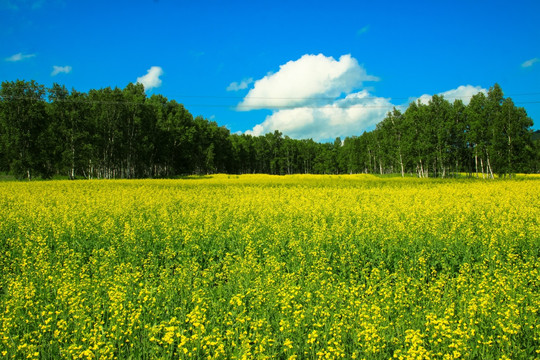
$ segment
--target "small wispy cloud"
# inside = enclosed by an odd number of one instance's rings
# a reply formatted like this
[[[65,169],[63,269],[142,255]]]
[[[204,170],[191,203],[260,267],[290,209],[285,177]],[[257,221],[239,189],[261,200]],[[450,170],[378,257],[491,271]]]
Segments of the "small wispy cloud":
[[[19,8],[13,1],[7,0],[1,0],[0,3],[0,9],[13,10],[15,11],[19,9]]]
[[[0,0],[0,9],[4,9],[13,11],[26,10],[28,9],[33,10],[38,10],[42,9],[45,5],[46,1],[44,0],[33,0],[35,1],[27,0]],[[62,2],[57,0],[53,3],[60,3]],[[54,1],[48,1],[49,3]]]
[[[237,91],[245,89],[252,83],[253,83],[253,78],[247,78],[249,79],[244,79],[240,82],[233,82],[230,84],[229,85],[226,90],[229,91]]]
[[[532,66],[536,63],[540,61],[540,59],[538,58],[532,58],[522,63],[521,66],[523,68],[527,68]]]
[[[161,67],[157,66],[152,66],[151,68],[147,70],[147,74],[143,76],[137,78],[137,82],[142,84],[147,92],[149,89],[160,87],[162,83],[160,76],[163,75],[163,70]]]
[[[483,93],[487,96],[488,90],[480,86],[466,85],[462,85],[455,89],[453,89],[437,94],[442,96],[452,104],[455,100],[461,100],[464,105],[469,105],[470,101],[473,96],[479,93]],[[432,95],[425,94],[417,98],[412,98],[410,102],[414,101],[418,101],[427,106],[432,99]]]
[[[370,25],[367,25],[357,31],[356,35],[359,36],[360,36],[368,32],[370,27],[368,26]]]
[[[205,52],[201,51],[190,50],[189,53],[191,56],[197,59],[205,55]]]
[[[55,76],[61,73],[69,74],[72,70],[72,67],[70,66],[53,66],[53,71],[51,72],[51,76]]]
[[[5,57],[5,61],[11,62],[15,62],[22,61],[27,59],[32,58],[36,56],[35,54],[28,54],[18,53],[6,58]]]
[[[38,0],[33,2],[32,1],[31,7],[33,10],[37,10],[42,8],[44,5],[45,1],[43,0]]]

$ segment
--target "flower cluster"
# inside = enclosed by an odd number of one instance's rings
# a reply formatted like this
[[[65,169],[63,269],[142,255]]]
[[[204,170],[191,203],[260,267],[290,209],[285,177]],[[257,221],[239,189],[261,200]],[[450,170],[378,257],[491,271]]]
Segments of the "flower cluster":
[[[261,359],[370,359],[539,358],[540,352],[540,177],[498,181],[383,178],[362,175],[340,176],[301,175],[280,177],[258,175],[218,176],[177,180],[8,182],[0,183],[0,350],[1,358],[126,359],[130,358]]]

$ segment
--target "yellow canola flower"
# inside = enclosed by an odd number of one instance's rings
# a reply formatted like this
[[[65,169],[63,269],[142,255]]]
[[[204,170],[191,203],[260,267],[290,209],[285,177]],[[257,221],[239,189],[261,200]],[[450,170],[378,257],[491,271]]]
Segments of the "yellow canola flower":
[[[197,358],[214,359],[237,358],[362,358],[371,359],[472,358],[536,358],[540,336],[540,298],[536,292],[540,285],[540,176],[528,176],[513,180],[384,178],[367,175],[318,176],[313,175],[271,176],[254,174],[238,176],[220,175],[171,180],[0,182],[0,355],[7,358]]]

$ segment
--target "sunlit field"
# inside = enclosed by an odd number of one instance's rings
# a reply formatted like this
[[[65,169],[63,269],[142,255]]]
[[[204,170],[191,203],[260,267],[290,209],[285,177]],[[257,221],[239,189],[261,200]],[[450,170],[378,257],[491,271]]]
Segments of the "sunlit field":
[[[540,177],[530,176],[514,180],[383,178],[368,176],[215,176],[177,180],[0,182],[0,358],[165,359],[188,358],[207,359],[351,359],[453,359],[540,359]]]

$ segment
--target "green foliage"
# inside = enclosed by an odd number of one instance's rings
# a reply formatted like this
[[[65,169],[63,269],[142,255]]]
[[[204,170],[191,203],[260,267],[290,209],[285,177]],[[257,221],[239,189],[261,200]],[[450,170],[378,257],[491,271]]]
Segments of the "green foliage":
[[[199,116],[194,118],[183,105],[159,95],[147,97],[141,84],[128,84],[124,89],[106,88],[82,93],[55,83],[49,90],[36,81],[3,82],[0,91],[0,171],[9,172],[19,178],[65,176],[69,178],[153,178],[220,173],[263,173],[279,175],[302,173],[325,174],[361,173],[415,175],[419,177],[448,177],[463,172],[480,177],[508,176],[520,172],[539,172],[540,144],[531,137],[532,122],[523,108],[516,107],[510,98],[505,99],[501,88],[496,83],[488,92],[475,94],[466,107],[459,99],[452,104],[437,94],[426,104],[414,102],[403,112],[395,108],[377,125],[375,130],[329,143],[292,139],[278,131],[260,136],[230,134],[229,130]]]
[[[49,145],[47,136],[49,119],[46,115],[46,104],[43,100],[46,92],[45,87],[34,82],[14,81],[16,82],[3,82],[0,91],[0,96],[2,100],[2,105],[0,109],[0,120],[2,146],[5,158],[12,172],[19,178],[27,177],[29,179],[38,174],[48,176],[47,160],[45,151]]]
[[[427,105],[419,102],[412,102],[403,114],[394,109],[377,127],[374,131],[363,135],[369,145],[366,150],[369,156],[369,172],[378,173],[396,173],[401,171],[403,177],[407,172],[422,177],[448,177],[463,172],[483,178],[493,178],[497,174],[501,176],[512,175],[519,172],[538,172],[535,157],[535,146],[532,142],[530,128],[533,124],[523,108],[516,107],[510,98],[504,98],[501,88],[496,83],[486,95],[479,93],[473,96],[466,107],[460,99],[451,104],[441,96],[434,95]]]

